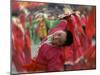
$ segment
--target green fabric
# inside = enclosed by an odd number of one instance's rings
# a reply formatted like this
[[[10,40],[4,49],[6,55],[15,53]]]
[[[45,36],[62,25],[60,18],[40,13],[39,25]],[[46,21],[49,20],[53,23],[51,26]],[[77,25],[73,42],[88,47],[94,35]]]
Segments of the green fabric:
[[[24,29],[27,30],[25,29],[29,28],[30,36],[31,42],[32,40],[34,44],[39,44],[40,43],[40,39],[37,35],[35,31],[35,30],[38,25],[38,21],[37,20],[33,20],[32,23],[32,25],[30,25],[29,21],[26,21]]]
[[[39,44],[40,43],[40,39],[37,35],[35,31],[35,29],[36,29],[38,25],[38,21],[37,20],[33,20],[32,25],[31,27],[30,25],[30,36],[34,44]]]
[[[45,21],[46,22],[46,26],[50,29],[56,27],[56,25],[61,21],[57,19],[53,20],[50,20],[46,18]]]

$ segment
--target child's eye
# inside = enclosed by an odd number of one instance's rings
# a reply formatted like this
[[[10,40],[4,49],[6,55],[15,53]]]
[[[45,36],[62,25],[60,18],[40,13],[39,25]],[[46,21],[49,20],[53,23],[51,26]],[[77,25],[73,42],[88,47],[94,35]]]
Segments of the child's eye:
[[[61,36],[61,34],[58,34],[58,36]]]

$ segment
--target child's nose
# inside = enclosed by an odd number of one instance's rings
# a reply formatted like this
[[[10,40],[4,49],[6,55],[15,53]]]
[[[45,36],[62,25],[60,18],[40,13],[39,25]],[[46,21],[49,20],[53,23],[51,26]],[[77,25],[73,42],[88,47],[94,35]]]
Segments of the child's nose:
[[[60,37],[56,35],[54,38],[57,39]]]

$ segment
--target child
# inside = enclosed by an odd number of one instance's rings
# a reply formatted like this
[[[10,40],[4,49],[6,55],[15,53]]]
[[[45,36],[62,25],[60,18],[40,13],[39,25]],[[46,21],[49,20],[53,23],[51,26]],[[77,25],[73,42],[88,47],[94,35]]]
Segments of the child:
[[[42,43],[39,49],[39,52],[37,56],[35,61],[32,62],[32,64],[24,65],[24,68],[27,69],[28,73],[30,70],[30,72],[35,71],[43,71],[41,72],[45,71],[49,72],[47,71],[64,71],[64,61],[65,63],[64,48],[67,44],[68,45],[72,44],[73,40],[73,37],[71,32],[69,31],[65,31],[60,28],[55,28],[55,32],[51,35],[50,36],[50,40],[51,41]]]

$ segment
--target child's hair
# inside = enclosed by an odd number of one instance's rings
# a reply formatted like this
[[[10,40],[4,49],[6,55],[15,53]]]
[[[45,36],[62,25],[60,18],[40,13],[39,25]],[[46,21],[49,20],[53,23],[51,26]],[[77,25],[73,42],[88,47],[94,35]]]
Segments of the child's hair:
[[[72,32],[67,30],[68,31],[64,30],[65,31],[67,35],[66,38],[67,38],[65,42],[64,46],[70,46],[73,42],[73,36]]]

